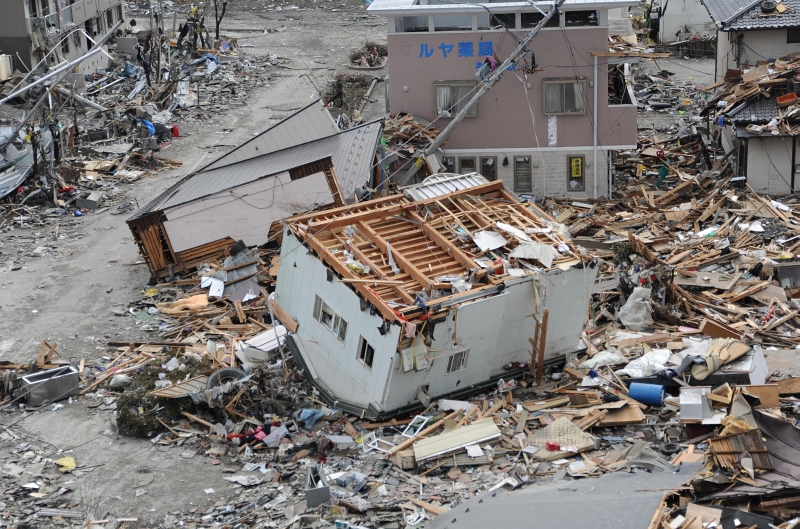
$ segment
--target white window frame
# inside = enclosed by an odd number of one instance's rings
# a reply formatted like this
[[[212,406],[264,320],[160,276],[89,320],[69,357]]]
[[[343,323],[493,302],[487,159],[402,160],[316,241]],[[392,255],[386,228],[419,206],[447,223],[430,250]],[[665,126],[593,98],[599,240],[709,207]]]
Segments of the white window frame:
[[[319,323],[336,337],[338,341],[345,343],[346,335],[348,325],[347,321],[335,312],[319,295],[315,295],[315,301],[312,315]],[[322,316],[328,316],[326,319]]]
[[[474,89],[477,85],[477,81],[438,81],[434,83],[434,100],[436,115],[445,118],[453,118],[459,113],[460,107],[455,104],[461,102],[461,98],[459,98],[455,89],[457,87],[468,87],[470,91],[467,96],[463,96],[464,104],[468,103],[474,95]],[[447,109],[441,109],[439,105],[439,88],[449,87],[449,97],[454,106],[451,106]],[[474,104],[467,113],[465,117],[477,117],[477,104]]]
[[[545,115],[582,115],[587,113],[587,100],[586,93],[587,85],[586,78],[559,78],[543,79],[543,107]],[[584,108],[577,110],[563,110],[566,104],[566,93],[563,88],[560,94],[561,104],[562,111],[548,111],[547,100],[548,86],[562,86],[572,84],[580,84],[583,92],[581,100]]]
[[[448,357],[448,361],[446,370],[446,374],[456,373],[457,372],[464,371],[466,368],[468,359],[469,349],[468,349],[454,353]]]
[[[374,362],[375,348],[362,336],[360,336],[357,354],[357,357],[364,367],[371,369]],[[371,350],[371,355],[367,353]]]

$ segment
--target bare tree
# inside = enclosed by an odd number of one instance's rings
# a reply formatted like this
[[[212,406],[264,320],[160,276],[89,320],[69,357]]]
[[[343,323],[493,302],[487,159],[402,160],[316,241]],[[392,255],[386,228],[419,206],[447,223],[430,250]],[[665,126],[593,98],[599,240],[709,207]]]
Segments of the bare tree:
[[[219,39],[220,35],[220,28],[221,22],[226,13],[226,9],[228,4],[228,0],[222,0],[222,10],[220,14],[218,7],[220,0],[214,0],[215,16],[215,39]]]

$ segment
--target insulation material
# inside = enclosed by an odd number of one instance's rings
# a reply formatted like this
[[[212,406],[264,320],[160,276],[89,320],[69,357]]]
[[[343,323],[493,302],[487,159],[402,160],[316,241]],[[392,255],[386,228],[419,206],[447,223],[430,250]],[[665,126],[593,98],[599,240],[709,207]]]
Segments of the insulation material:
[[[651,289],[647,288],[636,287],[634,291],[625,304],[620,308],[618,313],[620,321],[629,329],[636,331],[643,331],[649,328],[653,321],[650,310],[650,303]]]
[[[553,259],[558,258],[558,252],[551,246],[543,243],[535,242],[529,243],[520,243],[509,255],[509,257],[516,258],[536,259],[543,265],[549,269],[552,265]]]
[[[473,240],[482,252],[499,248],[505,245],[507,241],[502,235],[494,231],[479,231],[473,235]]]
[[[619,375],[626,375],[632,378],[640,378],[654,375],[665,370],[669,359],[671,355],[671,351],[666,349],[656,349],[632,361],[624,368],[615,372]]]
[[[580,429],[567,418],[561,417],[546,427],[535,431],[529,439],[529,444],[542,448],[546,446],[547,442],[556,442],[565,450],[557,450],[553,451],[540,449],[533,457],[539,461],[551,461],[575,455],[579,452],[594,448],[594,441],[590,435]]]

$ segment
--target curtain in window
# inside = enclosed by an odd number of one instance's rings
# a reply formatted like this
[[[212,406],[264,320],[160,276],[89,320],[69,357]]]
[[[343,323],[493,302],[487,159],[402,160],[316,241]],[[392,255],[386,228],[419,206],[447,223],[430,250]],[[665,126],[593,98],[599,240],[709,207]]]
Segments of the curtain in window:
[[[562,99],[561,95],[562,95],[563,83],[547,83],[545,86],[545,113],[559,113],[563,112]]]
[[[585,112],[585,96],[583,88],[583,83],[579,82],[574,83],[565,84],[565,112]]]
[[[450,86],[436,86],[437,115],[444,115],[449,117],[452,103]]]
[[[468,85],[457,85],[452,87],[452,96],[453,112],[458,112],[465,108],[470,99],[471,92],[473,87]]]

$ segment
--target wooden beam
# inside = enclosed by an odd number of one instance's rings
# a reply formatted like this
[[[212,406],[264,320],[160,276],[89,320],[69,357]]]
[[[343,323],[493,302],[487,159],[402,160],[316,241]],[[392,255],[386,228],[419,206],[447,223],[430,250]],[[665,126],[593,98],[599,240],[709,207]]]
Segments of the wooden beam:
[[[392,249],[392,255],[393,259],[400,267],[411,275],[423,288],[426,288],[434,281],[429,278],[412,263],[402,255],[402,253],[396,249]],[[381,251],[388,255],[388,248],[390,243],[364,222],[360,221],[356,223],[356,225],[365,238],[369,239],[379,247]]]
[[[435,229],[430,226],[414,211],[407,211],[408,217],[420,223],[423,233],[432,240],[442,249],[468,270],[479,267],[478,265],[450,241]]]
[[[359,244],[355,242],[347,246],[359,260],[370,267],[384,282],[390,279],[384,274],[374,261],[368,258],[364,252],[356,246]],[[415,299],[402,288],[400,286],[394,285],[392,290],[397,294],[408,304],[413,304]],[[341,236],[336,235],[336,238],[342,242]]]
[[[338,273],[347,278],[356,279],[355,274],[340,261],[331,255],[328,249],[315,237],[311,237],[306,241],[317,253],[319,257],[335,269]],[[390,321],[399,321],[397,315],[387,306],[385,302],[370,289],[366,285],[360,284],[353,284],[354,288],[366,299],[372,303],[381,313],[384,318]]]
[[[277,300],[273,298],[272,302],[267,302],[272,308],[275,317],[285,326],[287,330],[293,333],[297,333],[298,326],[297,322],[281,307]],[[265,296],[265,301],[267,301],[268,295],[264,288],[262,286],[262,292]]]

